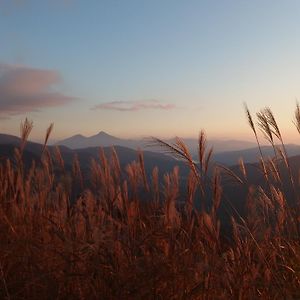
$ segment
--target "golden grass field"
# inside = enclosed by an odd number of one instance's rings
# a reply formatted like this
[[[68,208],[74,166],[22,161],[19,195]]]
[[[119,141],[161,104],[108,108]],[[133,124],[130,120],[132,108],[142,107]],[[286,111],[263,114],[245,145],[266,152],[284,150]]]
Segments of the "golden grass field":
[[[155,142],[187,163],[191,172],[187,182],[184,205],[178,205],[180,171],[176,167],[172,173],[164,175],[164,181],[159,183],[158,168],[154,169],[150,178],[145,173],[142,154],[122,171],[116,153],[109,159],[99,149],[99,161],[91,161],[90,174],[92,180],[91,187],[86,188],[78,159],[74,158],[72,173],[67,172],[58,148],[54,156],[50,155],[46,145],[53,126],[48,128],[40,163],[32,163],[31,168],[25,168],[22,155],[33,124],[27,120],[21,126],[21,146],[15,150],[15,158],[11,161],[7,159],[0,162],[0,299],[300,299],[300,207],[299,180],[292,175],[282,136],[271,110],[265,109],[257,114],[257,124],[246,107],[248,121],[260,147],[257,130],[261,129],[274,149],[274,159],[265,158],[261,153],[259,165],[264,178],[265,185],[250,185],[247,180],[247,170],[240,160],[240,174],[235,174],[230,169],[215,167],[212,177],[207,175],[213,151],[206,149],[205,136],[201,131],[199,139],[199,164],[193,161],[186,146],[178,139],[175,145],[169,145],[156,138]],[[241,216],[238,212],[230,218],[230,239],[225,241],[220,230],[222,224],[217,214],[221,201],[232,201],[223,197],[222,176],[229,176],[248,190],[247,197],[239,200],[246,206],[247,216]],[[293,196],[288,199],[283,186],[282,173],[278,162],[285,164]],[[300,133],[300,111],[297,105],[294,122]],[[76,203],[70,201],[74,190],[79,190]],[[151,201],[145,201],[140,197],[144,192],[151,196]],[[193,205],[196,200],[201,204],[199,209]]]

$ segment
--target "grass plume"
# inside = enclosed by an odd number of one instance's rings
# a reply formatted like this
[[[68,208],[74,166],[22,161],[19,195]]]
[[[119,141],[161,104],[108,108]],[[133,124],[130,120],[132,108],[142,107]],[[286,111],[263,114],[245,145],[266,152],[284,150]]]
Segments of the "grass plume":
[[[299,231],[300,213],[294,206],[297,201],[295,194],[287,194],[279,167],[292,168],[288,163],[280,165],[275,160],[265,159],[261,151],[254,120],[246,106],[246,116],[259,148],[263,179],[257,183],[250,182],[248,166],[241,160],[237,169],[214,167],[212,149],[207,149],[204,131],[199,134],[199,161],[195,160],[182,140],[178,139],[172,145],[159,139],[154,139],[166,152],[185,162],[191,170],[183,188],[178,167],[168,174],[160,174],[157,166],[147,175],[143,154],[139,152],[136,160],[125,167],[121,166],[116,152],[113,148],[110,158],[100,149],[98,159],[91,160],[90,175],[82,171],[79,157],[75,156],[71,170],[67,168],[58,147],[53,151],[46,147],[53,125],[47,129],[41,161],[32,163],[29,167],[19,167],[18,163],[23,164],[23,153],[33,124],[26,119],[22,125],[20,150],[16,150],[16,160],[0,160],[0,299],[300,299],[300,238]],[[262,110],[257,114],[259,125],[272,143],[274,137],[282,142],[282,160],[286,155],[282,136],[271,110]],[[228,176],[239,184],[233,188],[245,190],[244,199],[227,199],[225,180]],[[237,202],[244,204],[247,209],[243,212],[235,206]],[[220,215],[220,211],[227,212],[227,224]],[[297,105],[295,118],[299,117],[299,106]],[[196,206],[200,201],[206,205]],[[87,183],[87,176],[92,181]]]

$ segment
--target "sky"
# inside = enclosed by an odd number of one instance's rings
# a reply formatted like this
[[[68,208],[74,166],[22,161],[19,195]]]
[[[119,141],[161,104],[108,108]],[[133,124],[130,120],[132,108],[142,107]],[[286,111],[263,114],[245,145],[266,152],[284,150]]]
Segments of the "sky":
[[[209,138],[236,139],[251,140],[252,136],[245,117],[243,103],[247,103],[252,114],[267,106],[272,108],[287,142],[299,142],[300,138],[292,122],[296,102],[300,97],[300,1],[241,1],[236,1],[122,0],[81,0],[0,0],[0,132],[18,135],[20,122],[27,117],[34,121],[33,140],[42,139],[49,124],[54,121],[53,139],[58,140],[78,133],[89,136],[102,131],[120,137],[134,137],[155,136],[164,138],[173,136],[196,137],[201,129],[205,130]]]

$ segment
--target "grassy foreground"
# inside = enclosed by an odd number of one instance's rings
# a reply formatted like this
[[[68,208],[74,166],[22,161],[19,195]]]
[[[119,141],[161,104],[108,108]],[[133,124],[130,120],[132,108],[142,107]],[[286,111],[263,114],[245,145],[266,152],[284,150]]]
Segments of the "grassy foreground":
[[[222,201],[232,202],[223,195],[220,168],[216,167],[212,176],[207,176],[212,152],[206,148],[204,132],[199,136],[199,163],[193,161],[186,146],[178,139],[175,145],[169,145],[160,140],[154,141],[189,164],[191,172],[187,182],[184,205],[178,205],[180,171],[176,167],[171,174],[165,174],[163,183],[159,182],[158,169],[154,169],[151,178],[147,178],[144,167],[142,154],[124,170],[120,169],[118,158],[114,151],[109,161],[99,149],[99,161],[91,161],[90,177],[92,181],[88,189],[85,185],[78,160],[74,158],[72,174],[67,171],[58,148],[54,158],[45,147],[53,126],[48,129],[40,163],[32,163],[30,169],[24,166],[22,154],[33,124],[26,120],[21,126],[22,143],[16,151],[14,160],[0,161],[0,299],[300,299],[300,215],[298,180],[293,177],[280,131],[270,109],[264,109],[257,114],[258,126],[274,148],[274,159],[264,158],[261,154],[260,167],[265,184],[253,186],[247,182],[247,170],[241,161],[239,176],[228,169],[221,169],[248,190],[247,198],[239,200],[245,203],[247,215],[242,217],[238,212],[231,218],[230,240],[225,242],[220,231],[221,223],[217,213]],[[288,200],[282,177],[282,170],[278,167],[280,163],[285,165],[292,193]],[[249,123],[260,147],[256,126],[247,108],[246,110]],[[300,113],[298,105],[295,114],[295,124],[300,133]],[[142,194],[151,195],[151,202],[141,199]],[[69,203],[75,193],[77,198],[76,203]],[[200,204],[201,209],[195,209],[195,201]]]

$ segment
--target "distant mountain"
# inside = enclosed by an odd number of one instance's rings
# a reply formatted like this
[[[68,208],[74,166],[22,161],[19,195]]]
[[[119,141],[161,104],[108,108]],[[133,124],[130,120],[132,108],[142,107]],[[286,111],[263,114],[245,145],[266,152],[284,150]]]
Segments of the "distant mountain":
[[[65,154],[67,160],[76,153],[84,153],[83,156],[88,153],[98,153],[98,147],[107,148],[109,150],[111,146],[118,146],[121,154],[121,148],[124,152],[129,153],[129,150],[134,150],[135,156],[138,148],[142,149],[148,155],[152,154],[154,159],[159,159],[162,150],[159,146],[149,147],[149,140],[134,140],[117,138],[102,131],[92,137],[86,137],[82,135],[75,135],[56,144],[60,145],[61,153]],[[240,158],[243,158],[245,163],[253,163],[258,161],[259,157],[259,152],[257,146],[251,142],[235,140],[211,140],[207,142],[209,147],[213,146],[214,151],[213,158],[215,162],[229,166],[237,164]],[[4,134],[0,134],[0,145],[9,145],[20,146],[20,138],[10,135]],[[195,139],[183,139],[196,161],[198,158],[198,141]],[[28,142],[26,148],[27,150],[36,155],[40,155],[42,149],[42,145],[38,143]],[[289,156],[293,156],[300,155],[300,146],[293,144],[287,144],[286,148]],[[274,156],[274,152],[272,146],[262,146],[263,155],[266,157],[270,157]],[[175,138],[166,141],[171,144],[175,142]],[[49,146],[50,152],[53,147]],[[170,157],[166,155],[164,157]]]
[[[208,148],[213,147],[214,154],[215,153],[216,153],[228,151],[235,151],[250,148],[255,147],[256,144],[252,142],[240,140],[226,140],[208,139],[207,142],[207,146]],[[186,138],[182,139],[190,151],[194,156],[199,154],[198,153],[198,146],[199,144],[198,139]],[[170,139],[172,140],[168,140],[168,142],[173,142],[176,140],[174,139]]]
[[[181,176],[185,177],[188,175],[189,171],[185,163],[177,160],[170,156],[155,152],[147,151],[143,151],[146,172],[150,177],[152,170],[156,165],[159,169],[160,176],[167,172],[171,172],[175,166],[179,166]],[[89,174],[90,165],[92,159],[99,161],[99,147],[92,147],[74,150],[64,146],[59,146],[63,158],[67,169],[71,170],[73,160],[75,155],[77,155],[82,169],[84,173]],[[8,158],[14,160],[14,149],[20,145],[20,138],[13,136],[4,134],[0,134],[0,163]],[[41,144],[31,142],[27,142],[25,147],[23,156],[26,165],[30,166],[33,159],[39,162],[43,147]],[[138,159],[138,152],[132,149],[120,146],[114,146],[116,151],[122,168],[123,169],[131,162]],[[109,145],[108,147],[102,147],[108,159],[111,155],[112,149]],[[107,139],[107,144],[111,140],[110,136],[101,132],[97,135]],[[54,146],[48,146],[49,152],[54,156]]]
[[[256,143],[242,140],[219,140],[213,139],[215,140],[208,140],[208,146],[212,146],[214,150],[214,153],[217,153],[227,151],[236,151],[244,149],[251,148],[256,146]]]
[[[149,147],[149,139],[142,139],[138,140],[130,139],[123,139],[112,136],[102,131],[95,135],[88,137],[81,135],[75,135],[69,138],[63,140],[56,143],[58,145],[63,145],[68,147],[72,149],[81,149],[91,147],[103,147],[116,146],[116,145],[129,148],[136,150],[138,148],[143,149],[147,149],[151,151],[157,152],[161,152],[161,148],[157,146],[153,146]],[[234,140],[208,140],[208,146],[213,147],[215,153],[220,152],[229,151],[240,150],[248,148],[255,147],[255,143],[246,141]],[[198,151],[198,139],[186,138],[182,138],[182,139],[189,149],[192,155],[196,158]],[[174,143],[176,138],[164,140],[169,143]]]
[[[4,145],[8,145],[15,146],[12,148],[18,147],[20,146],[21,140],[19,137],[11,135],[5,134],[0,134],[0,146]],[[43,147],[43,145],[39,143],[28,141],[27,140],[25,150],[34,154],[38,156],[41,154]],[[63,152],[68,152],[72,151],[72,150],[64,146],[61,146],[60,149]],[[52,151],[53,150],[53,146],[49,146],[50,151]]]
[[[4,134],[0,134],[0,145],[5,144],[15,145],[19,145],[20,143],[20,138],[12,135]]]
[[[217,153],[214,154],[213,158],[215,162],[221,163],[227,165],[233,165],[237,164],[240,158],[243,158],[244,163],[253,163],[258,161],[260,157],[258,146],[253,148],[246,149],[235,151],[229,151]],[[289,157],[290,156],[295,156],[300,155],[300,146],[298,145],[292,144],[288,144],[286,145],[285,146]],[[263,146],[261,147],[264,158],[265,157],[274,157],[274,151],[272,147],[270,146]]]
[[[56,143],[56,145],[63,145],[68,147],[72,149],[80,149],[92,147],[100,147],[121,146],[134,149],[141,148],[145,148],[145,142],[141,140],[134,140],[117,138],[102,131],[97,134],[89,137],[78,134],[71,137],[63,140]]]

